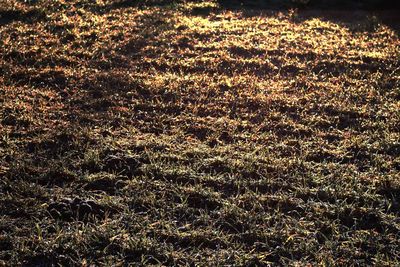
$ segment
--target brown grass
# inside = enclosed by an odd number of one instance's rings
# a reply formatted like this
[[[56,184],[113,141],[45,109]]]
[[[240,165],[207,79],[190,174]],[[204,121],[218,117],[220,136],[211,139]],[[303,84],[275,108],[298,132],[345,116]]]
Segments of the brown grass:
[[[14,0],[0,5],[0,265],[50,266],[129,265],[233,265],[238,266],[271,265],[379,265],[394,266],[400,263],[400,183],[400,90],[399,35],[395,23],[386,24],[379,15],[362,10],[352,19],[341,19],[323,12],[292,10],[225,9],[216,2],[167,2],[148,1],[147,5],[110,1],[54,1],[24,2]]]

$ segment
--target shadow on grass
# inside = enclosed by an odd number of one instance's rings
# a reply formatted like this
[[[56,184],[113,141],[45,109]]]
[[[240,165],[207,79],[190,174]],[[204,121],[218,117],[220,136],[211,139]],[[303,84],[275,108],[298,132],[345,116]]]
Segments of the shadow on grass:
[[[221,7],[228,8],[250,8],[273,9],[290,8],[333,9],[347,10],[352,9],[372,10],[400,8],[400,3],[398,2],[386,0],[351,0],[347,1],[343,0],[307,0],[303,1],[299,0],[217,0]]]
[[[45,18],[45,14],[37,10],[24,11],[18,10],[0,10],[0,26],[2,25],[6,25],[10,23],[15,21],[19,21],[29,23],[42,20]]]
[[[296,18],[299,22],[314,18],[318,18],[322,20],[328,20],[340,24],[347,24],[352,25],[354,29],[358,28],[364,31],[372,31],[377,24],[381,23],[391,28],[398,34],[400,33],[400,2],[384,0],[352,0],[350,1],[336,0],[329,1],[325,0],[311,0],[308,4],[294,3],[299,1],[271,0],[252,0],[248,1],[236,0],[231,1],[225,0],[218,0],[221,9],[243,11],[248,16],[258,16],[257,11],[287,11],[292,9],[296,9]]]

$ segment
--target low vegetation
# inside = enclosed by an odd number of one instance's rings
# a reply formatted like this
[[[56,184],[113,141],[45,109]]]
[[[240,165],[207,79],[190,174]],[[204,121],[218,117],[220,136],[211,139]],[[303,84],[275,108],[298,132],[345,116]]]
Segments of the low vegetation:
[[[232,6],[212,1],[149,1],[141,2],[102,0],[10,1],[0,6],[0,265],[11,266],[169,265],[247,266],[278,265],[366,265],[395,266],[400,264],[400,61],[399,30],[392,19],[390,26],[381,15],[366,11],[336,13],[328,10],[277,9],[271,10]]]

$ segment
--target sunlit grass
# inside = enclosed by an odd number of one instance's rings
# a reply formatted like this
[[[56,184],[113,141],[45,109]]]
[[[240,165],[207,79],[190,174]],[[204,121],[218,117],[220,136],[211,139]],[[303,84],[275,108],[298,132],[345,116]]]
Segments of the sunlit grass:
[[[399,264],[399,233],[400,100],[399,41],[398,30],[365,11],[353,19],[329,15],[329,10],[260,10],[224,7],[214,1],[165,3],[160,5],[103,0],[99,1],[43,1],[35,2],[7,1],[0,9],[0,203],[0,265],[116,265],[120,264],[191,265],[304,265]]]

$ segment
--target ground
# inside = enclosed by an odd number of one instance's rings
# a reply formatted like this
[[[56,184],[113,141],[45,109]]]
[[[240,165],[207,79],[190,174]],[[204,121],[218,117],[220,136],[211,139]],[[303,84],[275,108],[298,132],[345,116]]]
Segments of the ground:
[[[395,266],[400,264],[400,49],[399,26],[390,12],[283,9],[258,9],[253,6],[230,6],[220,2],[149,1],[145,4],[113,0],[7,1],[0,9],[0,266],[174,265],[209,266],[322,265],[331,266],[368,265]]]

